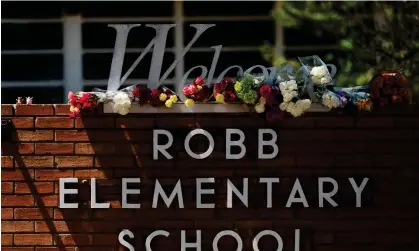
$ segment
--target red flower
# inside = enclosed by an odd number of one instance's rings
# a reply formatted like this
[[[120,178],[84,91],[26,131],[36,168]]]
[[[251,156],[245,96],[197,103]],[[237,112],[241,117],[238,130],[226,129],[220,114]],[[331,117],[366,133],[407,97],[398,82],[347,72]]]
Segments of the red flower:
[[[151,93],[152,97],[153,97],[157,96],[158,98],[161,93],[162,92],[158,89],[154,89],[154,91],[153,89]]]
[[[140,89],[141,88],[137,87],[132,91],[132,94],[135,96],[133,97],[138,97],[140,94]]]
[[[269,85],[265,84],[261,86],[259,91],[261,96],[265,98],[270,95],[271,91],[271,87]]]
[[[185,86],[184,85],[183,92],[186,96],[191,96],[198,92],[198,87],[197,89],[196,85],[192,85],[194,84]]]
[[[237,97],[235,93],[234,95],[234,92],[230,90],[226,90],[224,93],[224,98],[225,102],[231,102],[235,101]]]
[[[203,102],[207,101],[207,100],[210,96],[210,90],[208,86],[203,86],[201,90],[196,94],[196,101]]]
[[[201,77],[197,77],[193,82],[194,86],[195,85],[201,86],[205,84],[205,80]]]

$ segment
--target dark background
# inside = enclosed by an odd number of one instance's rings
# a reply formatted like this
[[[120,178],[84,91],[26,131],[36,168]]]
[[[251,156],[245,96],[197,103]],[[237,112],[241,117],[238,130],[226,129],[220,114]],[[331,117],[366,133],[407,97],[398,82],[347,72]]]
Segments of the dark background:
[[[275,2],[184,2],[184,13],[185,17],[210,16],[267,16],[266,21],[246,21],[202,22],[198,23],[215,23],[216,27],[210,29],[199,38],[193,47],[207,47],[221,44],[225,47],[237,46],[258,47],[267,42],[275,44],[275,23],[271,13]],[[59,18],[66,14],[81,14],[83,18],[96,17],[169,17],[173,15],[174,2],[157,2],[2,2],[2,19],[32,19]],[[59,49],[63,47],[62,23],[27,23],[11,24],[2,22],[2,51],[19,50]],[[63,54],[15,55],[6,55],[2,52],[2,81],[38,81],[59,80],[63,79]],[[34,103],[67,103],[62,87],[26,87],[2,87],[2,103],[14,103],[17,96],[34,96]],[[107,22],[101,23],[83,23],[82,29],[83,45],[84,49],[99,48],[113,48],[115,37],[114,30],[107,27]],[[112,53],[96,54],[84,53],[83,58],[83,75],[85,80],[92,80],[107,79],[112,58]],[[318,34],[308,23],[300,29],[285,29],[285,44],[294,46],[303,45],[321,45],[333,43],[333,38]],[[264,58],[259,50],[249,52],[222,52],[217,68],[216,74],[222,71],[230,65],[238,64],[245,68],[255,64],[270,65]],[[128,48],[138,48],[145,47],[154,35],[154,30],[150,29],[141,28],[131,31],[128,41]],[[203,52],[189,52],[185,57],[185,71],[194,66],[200,64],[210,67],[213,53]],[[139,67],[133,73],[129,78],[148,78],[148,67]],[[194,29],[186,27],[184,41],[186,45],[194,33]],[[286,51],[286,57],[304,56],[309,52],[293,51]],[[170,65],[175,57],[172,53],[165,53],[164,67]],[[140,55],[132,53],[126,55],[125,65],[129,65]],[[173,35],[169,34],[167,47],[174,46]],[[149,53],[140,65],[147,65],[151,58],[151,53]],[[317,54],[321,56],[327,51],[319,51],[311,50],[310,55]],[[310,33],[310,40],[304,39]],[[85,87],[86,91],[93,87]]]

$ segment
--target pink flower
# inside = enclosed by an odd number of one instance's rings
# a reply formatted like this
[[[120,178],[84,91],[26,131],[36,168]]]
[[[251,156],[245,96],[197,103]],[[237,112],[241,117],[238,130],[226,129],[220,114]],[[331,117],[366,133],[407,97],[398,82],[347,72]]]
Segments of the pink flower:
[[[205,82],[203,78],[202,77],[198,77],[194,80],[193,84],[195,85],[202,86],[204,83],[205,85]]]
[[[265,84],[261,86],[259,92],[260,90],[260,95],[265,98],[271,93],[271,87],[269,85]]]

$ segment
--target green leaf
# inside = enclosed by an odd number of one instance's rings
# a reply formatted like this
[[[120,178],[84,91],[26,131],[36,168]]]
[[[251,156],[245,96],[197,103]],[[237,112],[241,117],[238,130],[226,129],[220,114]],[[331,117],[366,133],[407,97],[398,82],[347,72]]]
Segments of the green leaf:
[[[340,46],[344,49],[348,50],[352,50],[353,48],[353,40],[351,39],[342,39],[340,42]]]

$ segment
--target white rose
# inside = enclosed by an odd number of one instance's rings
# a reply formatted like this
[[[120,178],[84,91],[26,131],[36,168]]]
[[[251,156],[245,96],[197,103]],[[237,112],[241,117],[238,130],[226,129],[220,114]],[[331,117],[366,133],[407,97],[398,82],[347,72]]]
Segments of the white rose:
[[[256,112],[259,113],[263,113],[265,110],[265,105],[259,103],[254,106]]]
[[[114,112],[116,112],[122,115],[125,115],[129,113],[131,106],[131,100],[128,94],[127,94],[123,92],[118,92],[113,98],[113,108]]]
[[[279,107],[282,111],[285,111],[286,110],[288,105],[290,104],[288,103],[284,102],[280,104]]]
[[[293,98],[292,94],[290,93],[285,93],[283,96],[283,101],[286,102],[290,102]]]
[[[332,81],[330,77],[330,76],[327,75],[329,74],[326,75],[320,79],[320,82],[322,85],[330,83]]]
[[[310,108],[311,104],[311,100],[309,99],[300,99],[302,100],[298,100],[296,104],[297,104],[297,106],[301,108],[301,110],[305,111],[306,110],[309,108]]]
[[[338,98],[332,94],[326,93],[322,96],[322,103],[327,107],[330,109],[332,108],[336,108],[340,106],[340,102]]]
[[[280,90],[282,94],[285,94],[287,91],[287,83],[285,82],[281,82],[279,85]]]

